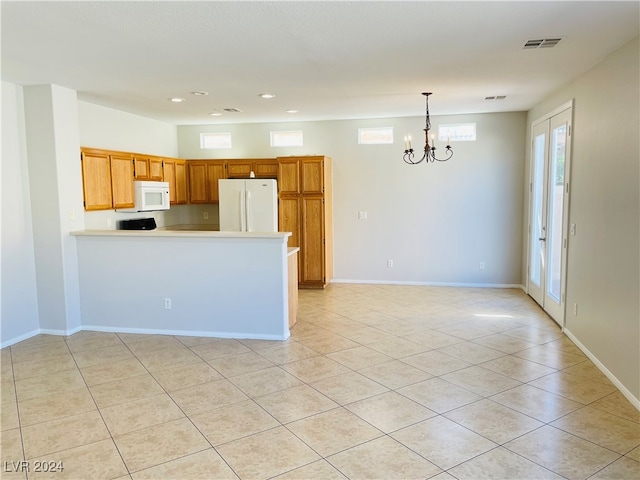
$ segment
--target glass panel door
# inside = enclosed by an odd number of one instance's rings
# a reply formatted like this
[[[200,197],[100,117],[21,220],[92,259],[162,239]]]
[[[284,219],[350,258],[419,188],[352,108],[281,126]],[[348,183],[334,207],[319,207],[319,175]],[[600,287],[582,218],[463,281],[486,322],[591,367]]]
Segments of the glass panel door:
[[[535,125],[533,129],[533,139],[531,181],[531,215],[530,220],[528,292],[561,327],[564,322],[564,290],[565,286],[568,218],[568,173],[570,154],[569,136],[570,132],[571,109],[569,108]]]
[[[546,253],[544,240],[542,240],[546,235],[546,177],[547,155],[548,151],[547,144],[548,123],[544,122],[533,127],[533,134],[534,138],[533,143],[531,180],[531,200],[532,204],[529,247],[529,294],[542,306],[545,291],[543,285]]]

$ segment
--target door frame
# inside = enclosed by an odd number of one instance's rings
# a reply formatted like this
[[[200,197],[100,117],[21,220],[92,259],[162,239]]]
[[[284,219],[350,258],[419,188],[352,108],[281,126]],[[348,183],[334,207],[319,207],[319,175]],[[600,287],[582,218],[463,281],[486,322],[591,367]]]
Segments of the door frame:
[[[565,196],[562,225],[563,237],[563,244],[561,262],[561,271],[563,272],[561,280],[560,318],[555,318],[548,313],[564,331],[566,320],[566,289],[568,273],[567,264],[569,241],[568,237],[569,229],[569,212],[571,192],[571,168],[574,104],[574,99],[571,99],[531,122],[530,132],[531,140],[529,147],[529,180],[528,219],[526,240],[527,244],[526,255],[526,294],[530,295],[531,247],[531,240],[533,216],[533,194],[532,196],[534,162],[533,153],[535,139],[534,130],[539,124],[548,121],[560,113],[570,110],[569,121],[569,129],[567,141],[567,156],[565,160],[564,182]],[[546,285],[543,294],[543,299],[546,295]],[[547,138],[548,143],[551,138]],[[540,305],[543,310],[544,306]]]

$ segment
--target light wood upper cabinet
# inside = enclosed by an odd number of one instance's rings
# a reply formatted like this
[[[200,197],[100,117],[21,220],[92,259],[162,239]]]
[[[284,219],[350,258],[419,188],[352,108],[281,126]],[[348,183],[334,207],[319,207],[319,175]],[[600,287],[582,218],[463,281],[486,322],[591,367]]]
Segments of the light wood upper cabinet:
[[[178,204],[186,204],[188,200],[187,195],[186,161],[178,159],[166,158],[162,162],[163,168],[163,175],[164,181],[169,182],[170,202],[171,205]]]
[[[309,157],[300,159],[300,175],[302,180],[301,193],[306,194],[313,194],[322,195],[324,192],[324,162],[325,157]]]
[[[81,147],[84,198],[85,202],[85,210],[96,210],[132,208],[134,204],[134,180],[161,181],[167,181],[170,185],[171,204],[186,204],[188,200],[187,177],[187,168],[185,160],[172,158],[166,158],[142,154]]]
[[[277,159],[273,158],[268,159],[227,159],[227,178],[250,178],[250,174],[253,170],[255,178],[271,178],[276,179],[278,176],[278,164]]]
[[[278,164],[277,159],[265,159],[255,160],[253,164],[253,168],[256,178],[270,178],[277,179],[278,173]]]
[[[249,178],[252,170],[252,161],[228,160],[227,163],[227,178]]]
[[[134,166],[134,178],[137,180],[148,180],[150,175],[149,170],[149,157],[143,157],[137,156],[133,158]]]
[[[110,155],[111,163],[111,175],[113,195],[112,207],[115,209],[122,208],[129,208],[134,207],[135,201],[134,196],[133,173],[133,163],[131,155],[114,153]]]
[[[278,178],[279,192],[279,230],[293,232],[288,243],[288,247],[300,247],[298,262],[299,278],[299,286],[303,288],[324,288],[333,278],[332,181],[331,158],[321,156],[310,156],[308,157],[286,157],[278,158],[279,174]]]
[[[175,168],[176,194],[176,204],[186,204],[188,201],[187,172],[187,168],[185,160],[176,160]]]
[[[188,164],[189,188],[189,203],[195,204],[202,203],[207,203],[207,187],[206,162],[193,161],[189,161]]]
[[[164,181],[163,168],[163,159],[158,157],[149,157],[149,180],[154,181]]]
[[[226,163],[218,161],[207,162],[207,169],[206,169],[208,188],[208,195],[209,203],[219,203],[219,184],[217,180],[227,178],[226,173]]]
[[[112,196],[110,159],[108,153],[86,150],[82,150],[81,155],[83,182],[84,205],[86,211],[108,209],[112,208]]]
[[[133,168],[133,158],[131,154],[94,149],[82,148],[81,150],[85,211],[124,208],[130,208],[134,206]]]
[[[159,157],[155,157],[143,155],[134,155],[134,177],[136,180],[163,181],[163,159]]]
[[[295,157],[289,158],[278,158],[278,190],[281,195],[297,195],[301,193],[300,184],[300,171],[299,158]]]
[[[188,167],[189,187],[189,203],[196,204],[218,203],[219,199],[218,186],[218,180],[222,178],[226,178],[226,162],[221,160],[189,160],[187,163]]]

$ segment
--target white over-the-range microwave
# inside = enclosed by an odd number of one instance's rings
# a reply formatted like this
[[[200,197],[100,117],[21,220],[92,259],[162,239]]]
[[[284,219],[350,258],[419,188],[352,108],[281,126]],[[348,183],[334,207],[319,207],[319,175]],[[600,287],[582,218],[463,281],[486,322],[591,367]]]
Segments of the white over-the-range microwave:
[[[142,212],[164,210],[170,209],[169,182],[151,181],[134,181],[134,201],[135,203],[133,208],[117,209],[118,212]]]

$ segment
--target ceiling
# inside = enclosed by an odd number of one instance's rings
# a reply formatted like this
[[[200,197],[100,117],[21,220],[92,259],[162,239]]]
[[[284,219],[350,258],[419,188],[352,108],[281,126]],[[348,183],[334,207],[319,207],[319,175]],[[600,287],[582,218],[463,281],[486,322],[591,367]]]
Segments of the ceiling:
[[[640,2],[586,1],[437,2],[433,1],[317,1],[311,2],[245,1],[81,1],[12,2],[1,1],[2,40],[2,80],[21,85],[55,84],[77,90],[78,99],[178,125],[195,124],[303,121],[424,115],[424,90],[435,93],[429,99],[431,114],[476,113],[526,110],[639,34]],[[528,39],[562,38],[554,48],[522,49]],[[264,92],[277,96],[267,100],[257,96]],[[183,103],[171,103],[170,97],[184,97]],[[507,96],[501,100],[484,100],[488,96]],[[193,96],[193,91],[208,91],[208,95]],[[243,110],[235,113],[224,112],[227,108]]]

